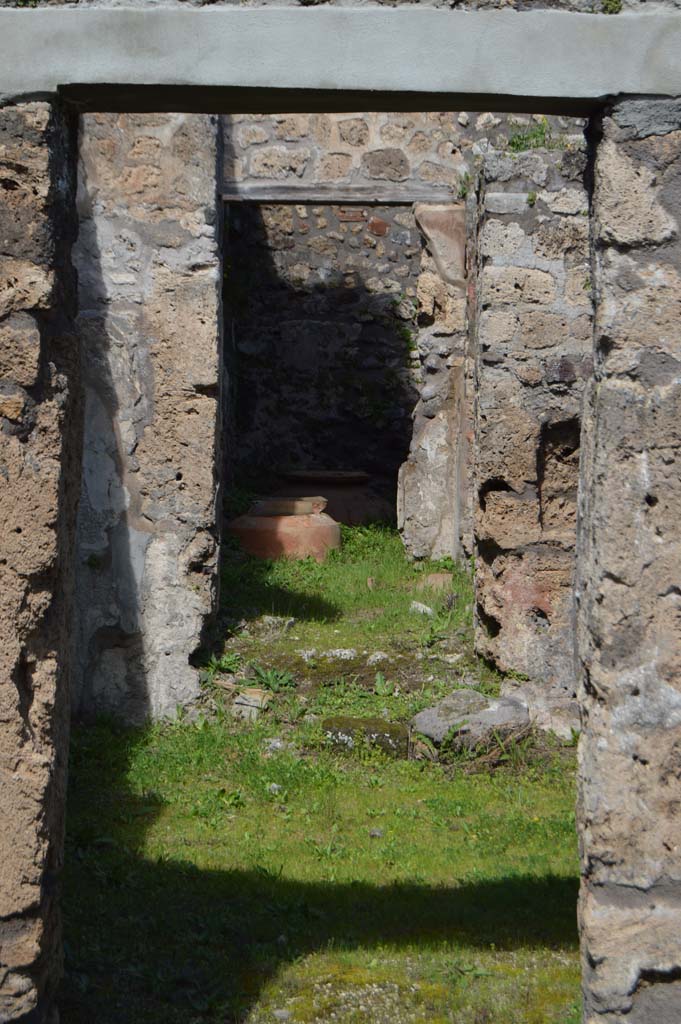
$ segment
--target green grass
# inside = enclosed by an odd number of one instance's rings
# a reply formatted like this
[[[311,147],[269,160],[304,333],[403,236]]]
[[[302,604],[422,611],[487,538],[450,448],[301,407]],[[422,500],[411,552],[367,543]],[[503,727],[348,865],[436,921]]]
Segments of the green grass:
[[[471,584],[467,573],[455,572],[452,609],[442,594],[413,593],[414,582],[434,566],[412,567],[389,529],[346,530],[344,550],[326,563],[255,563],[231,557],[226,563],[222,589],[229,634],[205,675],[207,716],[125,732],[109,721],[76,730],[72,742],[64,900],[67,969],[60,1002],[63,1024],[262,1024],[276,1020],[273,1010],[287,1010],[292,1024],[501,1024],[577,1024],[579,977],[576,922],[577,860],[573,807],[573,752],[552,744],[517,744],[499,770],[471,773],[468,760],[444,764],[394,759],[361,744],[342,756],[329,747],[320,724],[325,715],[348,714],[402,721],[453,686],[438,655],[460,648],[467,672],[483,672],[470,651]],[[280,675],[268,712],[250,725],[232,719],[220,682],[252,663]],[[393,660],[374,666],[311,665],[294,653],[313,642],[321,651],[343,646],[388,651]],[[263,612],[297,620],[281,633],[261,628]],[[414,596],[434,606],[437,615],[427,622],[408,610]],[[251,608],[239,624],[234,612]],[[490,673],[482,685],[496,685]]]
[[[244,558],[234,547],[225,552],[222,574],[222,597],[226,620],[216,638],[217,657],[236,652],[246,664],[257,662],[265,668],[285,668],[314,685],[340,676],[373,685],[377,668],[366,665],[367,657],[380,650],[393,659],[389,669],[383,664],[376,666],[387,676],[393,672],[394,681],[410,689],[414,675],[415,652],[436,662],[436,651],[443,637],[456,638],[456,650],[461,656],[456,672],[475,671],[483,687],[493,691],[498,684],[497,675],[475,657],[472,642],[473,589],[471,573],[450,561],[412,563],[407,560],[398,532],[386,526],[343,528],[343,546],[321,565],[312,560],[270,562]],[[453,573],[453,597],[417,588],[428,574],[445,569]],[[296,620],[290,628],[265,636],[258,624],[264,615]],[[357,656],[344,660],[324,659],[325,650],[354,650]],[[433,617],[421,615],[410,609],[415,600],[433,609]],[[299,651],[316,652],[303,660]],[[418,672],[419,678],[430,673]]]
[[[370,750],[348,759],[319,748],[303,757],[305,733],[296,736],[296,747],[267,756],[266,738],[275,732],[269,722],[248,729],[220,720],[160,726],[125,734],[106,724],[76,732],[73,747],[65,904],[68,971],[62,1003],[63,1019],[70,1024],[148,1024],[271,1019],[267,1010],[285,1005],[295,1021],[315,1021],[314,1003],[372,982],[398,985],[402,1009],[417,1021],[496,1022],[531,1024],[568,1021],[578,988],[575,911],[576,858],[571,791],[563,770],[448,777],[439,765],[387,760]]]
[[[562,136],[554,137],[548,121],[545,117],[532,123],[526,128],[522,128],[516,125],[508,140],[508,147],[510,151],[516,153],[536,149],[559,149],[565,147],[565,142]]]

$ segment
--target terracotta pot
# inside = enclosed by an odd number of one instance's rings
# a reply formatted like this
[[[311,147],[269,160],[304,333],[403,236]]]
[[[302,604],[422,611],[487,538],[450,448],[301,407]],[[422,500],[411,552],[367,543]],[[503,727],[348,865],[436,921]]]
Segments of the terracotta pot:
[[[330,516],[324,513],[325,499],[320,497],[305,497],[301,499],[263,499],[255,504],[246,515],[239,517],[228,524],[227,530],[238,539],[245,550],[256,557],[266,559],[292,558],[297,559],[311,557],[320,562],[324,560],[329,550],[339,548],[341,543],[340,527]]]
[[[311,497],[270,497],[256,500],[249,511],[248,515],[263,516],[297,516],[323,512],[327,506],[327,498],[320,496]]]
[[[281,474],[287,483],[278,488],[279,493],[294,498],[309,491],[312,485],[322,493],[328,502],[328,513],[338,522],[348,525],[359,525],[379,521],[390,521],[394,516],[394,509],[388,501],[372,491],[369,486],[371,478],[367,473],[359,471],[301,470]]]

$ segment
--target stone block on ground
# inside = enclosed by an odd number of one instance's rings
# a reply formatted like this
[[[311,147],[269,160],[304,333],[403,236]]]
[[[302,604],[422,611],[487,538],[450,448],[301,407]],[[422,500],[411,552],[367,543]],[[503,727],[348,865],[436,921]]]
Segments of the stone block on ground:
[[[439,746],[446,739],[450,740],[453,747],[473,749],[529,728],[530,720],[527,706],[517,699],[507,697],[489,698],[477,691],[465,690],[455,692],[434,706],[418,713],[411,721],[412,728]]]
[[[257,688],[246,688],[240,692],[234,700],[233,709],[234,716],[249,721],[257,719],[261,711],[267,708],[271,700],[271,696],[267,691]]]
[[[429,606],[421,602],[416,601],[412,601],[409,609],[411,613],[432,617],[434,614],[434,610]]]
[[[344,716],[334,716],[323,720],[322,725],[323,731],[328,740],[334,747],[348,751],[352,750],[357,746],[365,743],[371,746],[376,746],[389,755],[406,758],[409,754],[409,729],[401,724],[388,722],[381,718],[364,718]]]
[[[581,728],[578,699],[567,695],[561,695],[549,690],[543,682],[524,681],[520,682],[510,680],[502,684],[501,692],[503,697],[511,697],[522,702],[527,706],[531,724],[536,728],[544,732],[552,733],[562,739],[571,740],[574,734],[579,732]]]

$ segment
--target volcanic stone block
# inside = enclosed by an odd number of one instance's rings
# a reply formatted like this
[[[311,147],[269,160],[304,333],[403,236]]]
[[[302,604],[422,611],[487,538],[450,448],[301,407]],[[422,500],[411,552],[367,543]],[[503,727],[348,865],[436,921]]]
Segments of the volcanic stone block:
[[[220,475],[221,259],[217,185],[218,122],[212,117],[174,115],[84,116],[80,137],[79,238],[73,254],[79,273],[79,327],[82,338],[86,409],[83,478],[78,531],[78,611],[73,711],[86,717],[106,711],[130,721],[175,714],[177,706],[189,704],[198,694],[198,671],[189,663],[214,603],[217,550],[216,495]]]
[[[74,310],[69,250],[75,231],[74,203],[75,187],[70,121],[47,103],[34,102],[0,109],[0,196],[2,247],[0,258],[0,376],[0,500],[3,512],[0,528],[0,813],[3,826],[0,830],[0,1021],[46,1021],[61,971],[58,883],[63,857],[63,822],[69,710],[69,659],[74,536],[79,479],[80,419],[78,342],[71,323]]]
[[[679,228],[681,184],[681,113],[670,119],[670,101],[622,102],[603,122],[604,141],[596,155],[594,204],[596,293],[595,376],[585,407],[577,587],[580,691],[584,729],[580,746],[580,791],[578,817],[581,834],[582,887],[580,901],[585,1019],[590,1024],[681,1020],[681,858],[681,590],[678,570],[681,563],[681,341],[679,330],[681,267]]]
[[[475,491],[477,650],[505,672],[526,675],[529,683],[505,687],[506,691],[527,701],[533,721],[569,736],[576,721],[573,592],[576,505],[580,444],[580,405],[591,367],[591,344],[587,212],[588,202],[577,165],[565,168],[562,154],[537,150],[516,160],[514,173],[507,158],[492,154],[485,160],[480,206],[476,324]],[[547,185],[537,196],[532,187],[539,181]]]

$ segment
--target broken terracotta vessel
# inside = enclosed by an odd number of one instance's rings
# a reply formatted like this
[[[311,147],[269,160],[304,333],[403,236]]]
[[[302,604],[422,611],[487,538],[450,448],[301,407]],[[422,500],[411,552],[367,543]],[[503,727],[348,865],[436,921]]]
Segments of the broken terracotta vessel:
[[[394,515],[394,509],[389,502],[371,489],[370,484],[372,478],[367,472],[359,471],[322,470],[294,470],[281,474],[287,482],[278,489],[279,493],[293,498],[305,493],[312,485],[323,493],[328,502],[328,513],[338,522],[348,525],[362,525],[370,522],[389,521]]]
[[[244,549],[253,556],[264,559],[277,559],[281,558],[300,559],[311,557],[322,563],[330,550],[341,547],[340,525],[324,512],[327,502],[323,496],[298,498],[269,498],[256,501],[247,514],[239,517],[228,524],[227,530],[238,539]]]

